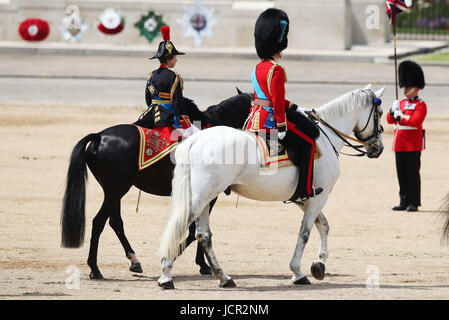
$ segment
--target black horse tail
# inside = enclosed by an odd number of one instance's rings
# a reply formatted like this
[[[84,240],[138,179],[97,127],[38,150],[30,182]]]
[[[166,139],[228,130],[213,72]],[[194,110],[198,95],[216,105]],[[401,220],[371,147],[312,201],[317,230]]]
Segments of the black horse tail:
[[[79,248],[82,244],[84,240],[85,228],[85,206],[86,190],[85,186],[87,178],[87,171],[85,154],[86,146],[90,141],[100,138],[100,134],[96,133],[87,135],[76,144],[72,152],[68,171],[65,191],[61,215],[61,223],[62,235],[61,246],[68,248]]]
[[[440,209],[441,214],[443,215],[445,220],[443,226],[442,239],[443,243],[445,243],[449,244],[449,193],[448,193],[443,201],[443,204]]]

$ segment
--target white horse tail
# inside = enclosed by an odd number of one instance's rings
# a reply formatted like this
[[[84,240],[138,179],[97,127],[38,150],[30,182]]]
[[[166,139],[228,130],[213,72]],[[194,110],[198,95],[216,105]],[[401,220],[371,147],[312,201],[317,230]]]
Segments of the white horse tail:
[[[171,214],[168,222],[161,239],[158,254],[161,258],[165,258],[173,260],[181,253],[184,248],[185,244],[184,238],[188,230],[188,223],[190,212],[191,191],[190,180],[190,149],[195,140],[195,136],[192,136],[179,145],[175,152],[176,165],[174,171],[172,183],[172,187]]]
[[[445,220],[443,227],[442,239],[443,243],[445,242],[449,244],[449,193],[448,193],[443,201],[443,205],[441,206],[440,211],[443,216]]]

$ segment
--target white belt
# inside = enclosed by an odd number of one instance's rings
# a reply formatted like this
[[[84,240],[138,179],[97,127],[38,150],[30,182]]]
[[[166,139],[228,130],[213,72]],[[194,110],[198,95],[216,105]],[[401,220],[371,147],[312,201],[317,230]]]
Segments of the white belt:
[[[394,127],[395,130],[418,130],[418,128],[410,126],[401,125],[395,124]]]

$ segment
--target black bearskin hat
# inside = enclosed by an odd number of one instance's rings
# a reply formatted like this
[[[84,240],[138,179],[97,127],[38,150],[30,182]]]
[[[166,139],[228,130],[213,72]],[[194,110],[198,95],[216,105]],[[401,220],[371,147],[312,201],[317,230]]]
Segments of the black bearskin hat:
[[[420,89],[423,89],[425,85],[424,75],[422,70],[420,66],[416,63],[407,59],[406,61],[401,62],[398,68],[399,84],[400,88],[405,87],[416,87]]]
[[[289,29],[289,20],[287,14],[282,10],[274,8],[269,8],[260,14],[256,22],[254,31],[255,45],[258,56],[262,59],[269,59],[276,53],[280,52],[286,48],[287,48],[288,42],[287,36]]]
[[[163,40],[159,45],[158,48],[156,55],[155,55],[149,59],[160,58],[162,58],[167,56],[171,54],[174,55],[184,55],[184,53],[182,52],[177,51],[173,44],[170,40],[170,28],[167,26],[162,26],[161,29]]]

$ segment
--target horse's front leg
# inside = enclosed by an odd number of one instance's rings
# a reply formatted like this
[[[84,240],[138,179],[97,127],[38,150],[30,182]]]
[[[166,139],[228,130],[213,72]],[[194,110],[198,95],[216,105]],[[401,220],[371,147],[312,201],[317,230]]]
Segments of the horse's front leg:
[[[212,248],[212,234],[210,230],[209,223],[209,206],[202,212],[202,213],[196,222],[196,232],[195,236],[198,241],[203,247],[204,252],[209,263],[213,274],[219,281],[219,287],[235,287],[235,283],[230,276],[226,274],[220,266]]]
[[[311,272],[314,278],[318,280],[323,280],[325,275],[325,264],[328,257],[328,251],[327,242],[329,230],[329,225],[323,213],[321,211],[315,221],[315,225],[319,233],[320,237],[320,245],[318,253],[318,260],[313,262],[311,268]]]
[[[301,272],[301,261],[305,246],[308,241],[312,227],[320,211],[312,210],[308,204],[304,211],[304,215],[299,233],[296,247],[292,258],[290,264],[290,268],[293,273],[292,280],[293,284],[301,285],[310,284],[310,282],[303,272]]]

